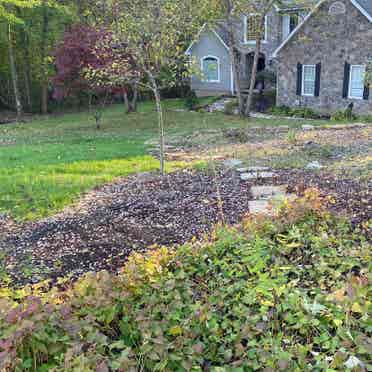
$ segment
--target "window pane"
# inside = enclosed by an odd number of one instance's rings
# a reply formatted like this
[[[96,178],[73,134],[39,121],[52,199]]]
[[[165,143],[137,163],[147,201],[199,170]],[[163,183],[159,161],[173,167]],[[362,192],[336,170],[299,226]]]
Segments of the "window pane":
[[[364,86],[364,82],[365,68],[362,66],[352,66],[351,68],[350,85],[350,96],[356,98],[363,98]]]
[[[251,15],[247,17],[247,28],[246,33],[247,31],[247,35],[246,37],[247,41],[255,41],[260,34],[260,16],[258,15]],[[265,37],[265,30],[262,30],[262,39],[266,38]]]
[[[308,95],[314,95],[315,91],[315,82],[316,70],[315,66],[304,66],[303,75],[303,94]]]
[[[203,60],[203,71],[206,81],[217,81],[218,79],[218,63],[216,59],[212,58],[207,58]]]
[[[290,17],[290,32],[292,32],[297,26],[299,22],[299,18],[297,14],[292,14]]]

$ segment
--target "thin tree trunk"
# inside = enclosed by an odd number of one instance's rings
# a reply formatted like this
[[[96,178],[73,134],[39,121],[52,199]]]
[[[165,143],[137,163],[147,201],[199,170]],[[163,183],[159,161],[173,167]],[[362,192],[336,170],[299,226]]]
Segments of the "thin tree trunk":
[[[26,29],[25,30],[26,25],[23,25],[20,30],[22,46],[23,56],[23,76],[25,92],[25,96],[28,109],[30,110],[32,109],[31,86],[31,78],[30,69],[31,63],[29,49],[29,40],[28,35]],[[22,14],[21,10],[18,6],[16,9],[19,18],[22,18]]]
[[[165,145],[164,120],[162,107],[160,94],[158,86],[156,81],[151,72],[148,72],[149,77],[154,95],[155,96],[158,119],[159,137],[160,152],[159,150],[160,166],[160,174],[163,176],[165,173],[165,153],[164,155]]]
[[[15,101],[17,116],[17,121],[21,120],[23,110],[19,92],[18,83],[18,76],[15,61],[13,44],[12,35],[12,31],[10,23],[8,26],[8,46],[9,58],[11,73],[14,97]]]
[[[252,70],[251,74],[251,78],[249,92],[245,109],[245,116],[249,117],[250,115],[253,98],[254,90],[256,82],[258,63],[261,50],[261,40],[263,32],[265,25],[265,15],[263,15],[260,20],[260,31],[258,34],[256,38],[256,42],[254,58]]]
[[[47,46],[48,35],[49,23],[48,9],[47,7],[46,0],[43,0],[43,22],[41,42],[41,85],[42,83],[41,90],[41,114],[47,114],[48,110],[48,87],[47,58],[46,54]]]
[[[273,6],[276,0],[268,0],[268,2],[264,8],[261,14],[260,25],[260,31],[256,38],[256,45],[252,70],[251,76],[250,87],[248,96],[245,109],[245,114],[248,118],[250,115],[253,98],[254,90],[256,82],[257,74],[257,70],[260,53],[261,51],[262,37],[265,31],[265,19],[267,14]]]
[[[234,29],[233,14],[233,5],[231,0],[225,0],[226,14],[227,24],[227,28],[229,47],[229,51],[232,69],[233,75],[234,85],[234,89],[236,92],[237,97],[239,106],[239,114],[243,116],[244,110],[244,101],[241,90],[241,86],[240,71],[238,57],[236,50],[236,37]]]
[[[29,51],[28,38],[26,31],[23,31],[23,43],[24,63],[24,67],[23,71],[24,75],[25,90],[28,108],[30,110],[32,109],[32,105],[31,88],[30,89],[31,84],[31,80],[30,67],[31,63]]]
[[[137,112],[138,93],[138,85],[136,81],[133,85],[133,93],[132,104],[131,102],[133,112]]]
[[[123,88],[123,95],[124,103],[126,111],[126,113],[130,113],[132,109],[131,106],[131,105],[128,98],[128,93],[127,88]]]

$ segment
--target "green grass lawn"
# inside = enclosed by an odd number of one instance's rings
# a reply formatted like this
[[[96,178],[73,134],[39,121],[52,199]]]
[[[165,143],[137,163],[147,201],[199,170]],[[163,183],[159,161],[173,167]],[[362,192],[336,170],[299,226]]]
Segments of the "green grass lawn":
[[[146,154],[145,142],[157,135],[157,120],[153,102],[147,102],[140,105],[138,114],[125,115],[123,106],[117,105],[107,108],[103,118],[103,126],[100,131],[95,128],[93,117],[87,112],[66,114],[62,116],[36,117],[32,122],[21,124],[0,126],[0,212],[6,212],[18,219],[35,219],[52,214],[74,201],[82,193],[98,185],[111,181],[116,177],[138,172],[158,170],[158,161]],[[288,125],[293,127],[300,126],[305,121],[256,119],[244,120],[237,117],[224,115],[220,113],[210,114],[206,113],[184,112],[175,110],[185,107],[182,100],[175,99],[164,101],[167,135],[186,134],[200,129],[228,127]],[[183,165],[179,164],[168,164],[168,169]],[[322,122],[311,122],[314,126]]]

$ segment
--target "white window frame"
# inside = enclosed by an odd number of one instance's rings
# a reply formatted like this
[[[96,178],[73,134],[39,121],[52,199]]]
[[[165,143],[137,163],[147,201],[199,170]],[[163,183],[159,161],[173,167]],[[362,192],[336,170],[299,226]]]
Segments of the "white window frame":
[[[201,59],[201,70],[203,74],[203,78],[202,80],[203,82],[212,83],[220,83],[221,81],[221,69],[220,58],[216,56],[210,55],[206,55],[208,56],[203,56]],[[217,75],[218,79],[216,80],[207,80],[204,74],[204,60],[206,60],[207,59],[215,59],[217,62]]]
[[[316,65],[303,65],[302,70],[302,93],[301,91],[302,96],[313,97],[315,96],[316,80]],[[305,93],[305,70],[308,66],[309,67],[313,68],[315,72],[314,83],[314,92],[313,94]]]
[[[258,16],[261,14],[257,13],[249,13],[249,14],[244,16],[244,44],[249,44],[254,45],[256,44],[256,40],[248,40],[247,37],[247,31],[248,21],[248,17],[253,16]],[[264,39],[260,42],[264,43],[267,43],[268,29],[268,15],[266,15],[265,18],[265,26]]]
[[[364,98],[364,94],[362,91],[362,95],[359,97],[353,96],[352,93],[352,74],[353,68],[360,68],[364,69],[364,73],[365,75],[366,67],[365,65],[351,65],[350,68],[349,85],[348,98],[350,99],[363,100]],[[364,87],[364,84],[363,85]]]
[[[291,13],[287,14],[283,14],[282,17],[282,39],[283,41],[287,39],[295,29],[302,21],[301,15],[298,13]],[[298,16],[298,24],[291,32],[290,27],[291,16],[294,15],[294,14]]]

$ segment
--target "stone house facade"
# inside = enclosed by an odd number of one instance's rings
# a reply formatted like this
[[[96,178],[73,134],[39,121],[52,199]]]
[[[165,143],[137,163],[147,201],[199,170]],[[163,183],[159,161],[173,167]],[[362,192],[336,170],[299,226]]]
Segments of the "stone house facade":
[[[195,74],[191,79],[191,87],[199,95],[234,94],[235,91],[228,44],[228,39],[224,24],[221,22],[213,27],[206,25],[201,29],[198,36],[187,49],[186,54],[190,55],[200,67],[201,74]],[[283,1],[282,5],[273,7],[266,17],[265,22],[265,34],[262,44],[258,70],[275,71],[275,64],[273,60],[273,54],[278,47],[304,18],[309,12],[315,0],[304,0],[301,7],[297,0]],[[252,32],[257,21],[257,14],[247,14],[237,18],[235,24],[235,34],[239,43],[237,47],[239,52],[241,73],[242,79],[241,83],[243,90],[248,88],[255,47],[255,36]],[[206,73],[209,68],[210,72]]]
[[[356,112],[366,114],[372,113],[372,88],[364,85],[364,75],[372,61],[372,0],[306,0],[301,7],[296,0],[283,0],[282,5],[274,7],[266,17],[265,32],[258,69],[275,72],[277,76],[277,105],[284,105],[292,107],[307,107],[326,113],[342,110],[352,104]],[[204,25],[196,39],[191,44],[186,53],[199,64],[201,73],[191,77],[191,87],[199,95],[235,94],[235,90],[227,36],[222,23],[212,28]],[[240,66],[242,79],[241,83],[243,90],[248,88],[251,68],[255,46],[254,37],[248,35],[256,18],[252,15],[243,15],[236,20],[236,34],[239,41]]]
[[[372,60],[372,0],[324,0],[319,2],[309,15],[280,46],[274,53],[277,63],[277,104],[293,107],[308,107],[324,113],[329,113],[339,110],[344,110],[352,103],[355,112],[362,114],[372,114],[372,86],[368,87],[364,80],[364,75]]]

